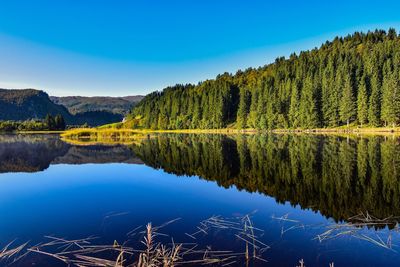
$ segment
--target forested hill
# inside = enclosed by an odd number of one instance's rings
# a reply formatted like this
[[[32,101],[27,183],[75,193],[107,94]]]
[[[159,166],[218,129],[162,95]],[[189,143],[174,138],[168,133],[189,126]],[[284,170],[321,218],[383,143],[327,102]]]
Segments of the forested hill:
[[[400,37],[393,28],[387,32],[382,30],[365,33],[356,33],[344,37],[337,37],[332,41],[328,41],[319,48],[291,55],[288,59],[278,57],[275,62],[256,69],[250,68],[232,75],[227,73],[218,76],[213,80],[208,80],[195,85],[177,85],[148,95],[132,110],[131,117],[140,118],[141,127],[164,129],[195,128],[221,128],[225,127],[269,129],[278,128],[303,128],[334,127],[349,123],[368,124],[375,126],[398,123],[400,118]]]
[[[64,106],[68,109],[70,113],[74,114],[99,111],[104,111],[116,114],[126,115],[131,110],[133,106],[141,100],[144,96],[136,95],[137,96],[115,97],[87,97],[77,96],[57,97],[51,96],[50,98],[54,103],[59,104]]]
[[[80,125],[87,124],[91,126],[96,126],[120,121],[124,118],[122,114],[116,114],[106,111],[89,111],[75,114],[71,114],[63,105],[56,104],[51,101],[47,93],[39,90],[31,89],[0,89],[0,121],[5,121],[9,120],[14,121],[22,121],[34,119],[35,120],[42,120],[49,114],[54,116],[60,114],[68,125]]]
[[[44,119],[47,114],[55,115],[59,114],[63,116],[66,122],[72,123],[72,116],[64,106],[53,103],[45,92],[33,89],[17,89],[13,90],[5,89],[0,89],[0,120],[9,120],[20,121],[32,119]]]

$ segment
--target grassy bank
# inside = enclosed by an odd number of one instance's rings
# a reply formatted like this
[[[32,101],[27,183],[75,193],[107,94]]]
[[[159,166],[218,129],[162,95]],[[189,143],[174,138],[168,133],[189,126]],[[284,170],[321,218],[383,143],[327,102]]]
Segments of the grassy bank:
[[[60,135],[63,140],[75,144],[80,145],[105,144],[113,144],[117,143],[128,144],[137,142],[148,136],[143,133],[145,132],[135,130],[127,129],[107,129],[85,128],[76,129],[68,130],[64,132]]]
[[[268,130],[246,129],[225,128],[219,129],[188,129],[166,130],[142,129],[112,128],[114,127],[100,127],[98,128],[80,128],[59,132],[63,138],[67,139],[84,140],[132,140],[144,135],[155,133],[169,133],[216,134],[246,134],[269,133],[286,133],[309,134],[373,134],[377,135],[396,134],[400,134],[400,127],[352,127],[323,128],[309,129],[280,129]],[[57,133],[53,131],[54,132],[42,132],[45,133]]]

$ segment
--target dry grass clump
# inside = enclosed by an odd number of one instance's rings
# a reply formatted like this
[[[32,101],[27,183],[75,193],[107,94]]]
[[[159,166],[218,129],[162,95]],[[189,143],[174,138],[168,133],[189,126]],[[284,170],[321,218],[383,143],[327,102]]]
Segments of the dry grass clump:
[[[0,263],[5,263],[12,264],[18,261],[24,257],[25,255],[26,257],[27,252],[23,253],[22,253],[27,246],[29,242],[20,245],[13,248],[11,248],[11,247],[14,242],[13,240],[12,242],[8,243],[0,252]]]
[[[361,213],[349,218],[347,223],[337,223],[331,224],[326,226],[326,231],[316,236],[315,239],[317,239],[321,242],[341,237],[350,237],[365,241],[382,248],[397,252],[397,251],[393,249],[392,240],[392,232],[386,231],[385,227],[392,227],[394,224],[394,231],[398,232],[399,230],[398,223],[396,222],[400,218],[391,216],[383,219],[380,219],[370,215],[367,211],[366,213]],[[375,228],[374,234],[367,235],[364,231],[367,228]]]
[[[87,267],[91,266],[116,267],[125,267],[129,266],[136,267],[172,267],[182,265],[198,266],[199,265],[216,265],[223,266],[236,265],[246,261],[253,260],[266,261],[260,255],[270,247],[260,241],[257,234],[264,231],[255,227],[249,215],[242,217],[228,219],[220,216],[214,216],[202,221],[195,232],[186,235],[193,239],[197,240],[215,230],[230,232],[235,239],[242,241],[244,245],[242,252],[227,250],[213,250],[210,245],[203,248],[196,242],[182,243],[176,243],[173,238],[168,242],[160,242],[158,237],[170,237],[159,230],[180,219],[171,220],[159,226],[153,226],[150,222],[144,227],[140,226],[126,234],[130,238],[140,235],[142,240],[132,246],[127,246],[133,240],[128,240],[122,245],[115,241],[113,245],[98,245],[92,244],[94,237],[72,240],[50,236],[46,236],[48,242],[29,248],[28,252],[36,253],[53,258],[62,262],[69,266],[76,266]]]

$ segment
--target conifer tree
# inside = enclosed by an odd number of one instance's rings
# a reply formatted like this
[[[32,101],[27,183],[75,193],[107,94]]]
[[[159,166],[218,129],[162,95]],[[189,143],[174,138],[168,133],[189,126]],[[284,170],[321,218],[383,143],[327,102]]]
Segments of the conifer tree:
[[[249,103],[250,99],[248,90],[244,89],[246,88],[241,88],[240,91],[240,96],[238,109],[237,116],[237,126],[239,129],[243,129],[247,127],[247,118],[249,110]]]
[[[368,120],[371,125],[376,126],[380,126],[381,106],[381,93],[380,86],[377,73],[376,73],[372,76],[371,83],[371,94],[369,100]]]
[[[317,110],[315,98],[314,94],[314,90],[312,81],[310,77],[307,77],[303,85],[302,92],[300,100],[300,108],[299,106],[300,120],[301,126],[307,128],[315,128],[319,126]]]
[[[45,122],[48,128],[48,130],[55,130],[56,128],[56,126],[54,118],[51,114],[47,114],[45,118]]]
[[[341,96],[340,110],[340,112],[339,110],[341,120],[347,124],[347,128],[349,125],[350,121],[354,120],[354,118],[356,114],[355,102],[351,83],[349,76],[345,80],[342,97]]]
[[[367,77],[363,76],[358,87],[357,107],[357,115],[358,121],[363,127],[363,124],[367,123],[368,115],[368,98],[367,89],[366,78]]]
[[[299,97],[298,82],[297,82],[293,84],[292,89],[290,101],[289,114],[290,127],[295,128],[299,127]]]
[[[66,126],[63,116],[59,114],[57,114],[54,119],[54,128],[57,130],[65,130]]]
[[[399,119],[400,115],[400,84],[398,79],[398,75],[391,73],[384,80],[382,88],[382,118],[385,122],[385,125],[389,124],[394,127]]]

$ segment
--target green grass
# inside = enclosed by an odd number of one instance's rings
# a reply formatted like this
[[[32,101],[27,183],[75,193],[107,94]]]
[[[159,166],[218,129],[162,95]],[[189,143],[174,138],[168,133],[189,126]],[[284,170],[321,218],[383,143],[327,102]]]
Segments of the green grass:
[[[148,137],[141,132],[135,130],[127,129],[119,129],[105,128],[101,129],[95,128],[80,128],[69,130],[64,132],[60,135],[63,140],[70,143],[81,145],[88,145],[101,143],[102,144],[112,144],[121,143],[125,144],[134,143],[142,139]]]

